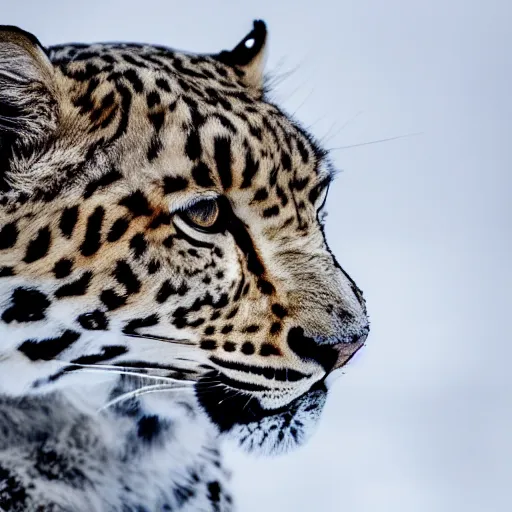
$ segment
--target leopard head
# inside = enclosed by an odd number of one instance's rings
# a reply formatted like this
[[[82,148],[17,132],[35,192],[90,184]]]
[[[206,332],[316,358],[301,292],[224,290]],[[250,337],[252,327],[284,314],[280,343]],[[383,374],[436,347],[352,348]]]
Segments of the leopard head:
[[[258,20],[249,34],[233,50],[211,55],[190,55],[151,45],[119,44],[62,45],[45,49],[34,36],[13,27],[0,28],[0,325],[0,391],[13,394],[39,393],[91,383],[98,373],[134,373],[173,383],[191,382],[194,399],[220,431],[232,433],[245,447],[279,450],[303,441],[318,417],[326,397],[325,377],[345,364],[365,342],[369,327],[362,293],[338,263],[326,243],[320,215],[333,174],[327,156],[310,135],[268,100],[262,83],[266,25]]]

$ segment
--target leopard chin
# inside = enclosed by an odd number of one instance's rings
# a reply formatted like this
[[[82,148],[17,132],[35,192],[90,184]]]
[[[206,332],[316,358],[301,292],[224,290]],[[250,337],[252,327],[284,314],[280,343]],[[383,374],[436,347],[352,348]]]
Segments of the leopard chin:
[[[257,398],[249,392],[238,391],[225,386],[211,386],[211,382],[218,382],[218,372],[209,372],[196,385],[196,396],[200,405],[211,421],[225,438],[233,441],[247,452],[265,455],[278,455],[286,453],[306,443],[314,432],[327,398],[327,389],[323,380],[316,383],[306,392],[286,405],[275,409],[264,409]]]

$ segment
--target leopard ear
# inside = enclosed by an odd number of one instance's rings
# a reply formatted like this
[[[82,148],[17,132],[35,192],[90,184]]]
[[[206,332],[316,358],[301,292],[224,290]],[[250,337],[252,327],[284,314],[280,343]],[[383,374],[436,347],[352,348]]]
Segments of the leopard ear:
[[[265,55],[265,49],[267,37],[267,31],[265,23],[260,20],[255,20],[253,24],[253,28],[251,32],[245,36],[235,48],[230,51],[223,51],[215,56],[216,59],[239,70],[243,81],[247,87],[259,90],[263,90],[263,78]]]
[[[58,109],[55,90],[54,69],[42,46],[34,36],[16,27],[0,25],[0,152],[3,156],[28,149],[36,144],[41,144],[53,134],[57,127]],[[5,169],[0,169],[1,175]]]

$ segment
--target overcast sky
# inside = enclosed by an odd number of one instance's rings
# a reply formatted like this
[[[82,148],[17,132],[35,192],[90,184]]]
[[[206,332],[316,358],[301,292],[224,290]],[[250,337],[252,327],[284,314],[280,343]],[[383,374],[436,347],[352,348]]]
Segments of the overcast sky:
[[[236,452],[230,453],[240,512],[318,511],[323,512],[465,512],[512,511],[512,388],[509,368],[512,354],[510,319],[512,279],[511,265],[512,119],[512,5],[510,1],[440,0],[258,0],[248,1],[94,0],[0,0],[2,24],[15,24],[35,33],[45,45],[68,41],[135,40],[153,42],[192,51],[211,52],[233,46],[250,29],[253,18],[266,19],[270,32],[268,70],[276,74],[295,71],[275,89],[273,96],[332,149],[396,136],[420,133],[407,138],[331,152],[335,165],[342,170],[329,196],[328,238],[340,261],[365,292],[373,328],[366,347],[335,385],[317,435],[306,447],[283,458],[254,460]]]

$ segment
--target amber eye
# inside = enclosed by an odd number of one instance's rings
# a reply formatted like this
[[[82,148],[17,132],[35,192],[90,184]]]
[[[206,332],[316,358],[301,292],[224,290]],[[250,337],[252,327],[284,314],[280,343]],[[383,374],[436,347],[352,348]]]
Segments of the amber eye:
[[[220,210],[218,202],[216,199],[204,199],[197,202],[183,211],[182,214],[182,218],[188,223],[195,228],[204,231],[214,231],[217,227],[220,215]]]

